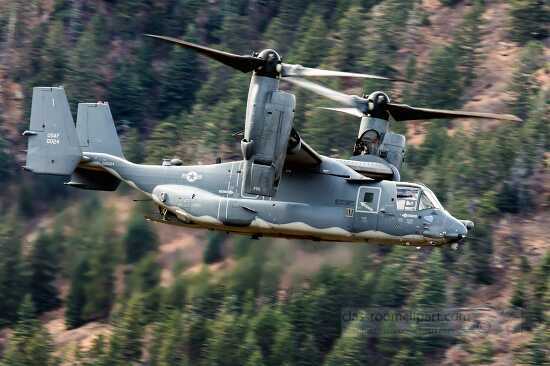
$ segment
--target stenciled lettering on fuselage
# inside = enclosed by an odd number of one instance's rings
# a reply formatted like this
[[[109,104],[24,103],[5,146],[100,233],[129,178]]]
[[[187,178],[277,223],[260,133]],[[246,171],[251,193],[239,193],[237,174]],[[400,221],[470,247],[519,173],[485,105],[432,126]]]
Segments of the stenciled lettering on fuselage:
[[[60,133],[47,133],[46,138],[46,144],[56,145],[60,144]]]
[[[101,161],[101,164],[104,166],[109,167],[113,167],[115,166],[115,162],[114,161],[110,161],[110,160],[105,159]]]

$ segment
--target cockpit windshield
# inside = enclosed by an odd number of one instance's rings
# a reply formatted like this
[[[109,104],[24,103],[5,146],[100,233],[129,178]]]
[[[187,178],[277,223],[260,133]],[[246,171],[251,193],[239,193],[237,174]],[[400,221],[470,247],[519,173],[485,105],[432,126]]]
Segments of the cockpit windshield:
[[[422,187],[403,185],[397,185],[397,209],[401,211],[416,211],[429,209],[433,208],[442,209],[441,204],[431,190],[426,187]]]
[[[425,187],[422,188],[423,192],[434,206],[435,208],[439,209],[443,209],[443,207],[435,195],[429,188]]]

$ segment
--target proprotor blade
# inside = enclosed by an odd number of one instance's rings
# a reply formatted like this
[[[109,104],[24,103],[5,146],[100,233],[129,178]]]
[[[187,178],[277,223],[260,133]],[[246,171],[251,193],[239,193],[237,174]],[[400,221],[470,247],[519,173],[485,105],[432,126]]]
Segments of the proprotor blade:
[[[490,119],[503,120],[521,122],[522,120],[514,115],[476,112],[463,111],[447,110],[440,109],[418,108],[412,107],[408,105],[389,103],[386,108],[391,115],[396,121],[417,120],[437,119],[442,118],[467,118]]]
[[[361,118],[365,116],[361,111],[356,108],[337,108],[321,107],[317,107],[320,109],[328,110],[343,113],[348,114],[357,117]]]
[[[282,63],[281,76],[284,77],[321,77],[325,76],[346,77],[360,78],[406,82],[411,82],[404,79],[392,78],[369,74],[355,73],[348,72],[336,71],[305,67],[301,65],[296,65]]]
[[[263,59],[248,55],[238,55],[214,49],[189,42],[171,37],[148,34],[144,34],[146,36],[163,40],[187,48],[192,49],[201,54],[243,72],[250,72],[266,63]]]
[[[297,78],[288,77],[284,79],[298,86],[335,101],[351,107],[356,107],[356,99],[360,99],[360,98],[342,93],[336,91],[318,84],[305,80]]]

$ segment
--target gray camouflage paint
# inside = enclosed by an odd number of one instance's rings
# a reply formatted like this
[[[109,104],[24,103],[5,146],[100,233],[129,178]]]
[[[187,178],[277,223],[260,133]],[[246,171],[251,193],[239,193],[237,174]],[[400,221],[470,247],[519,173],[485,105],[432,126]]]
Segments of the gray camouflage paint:
[[[284,166],[279,184],[272,197],[249,195],[244,190],[244,175],[246,160],[209,165],[181,166],[139,165],[129,162],[124,158],[107,103],[84,103],[80,105],[75,129],[63,88],[34,88],[30,130],[23,133],[30,138],[26,169],[38,174],[72,175],[67,185],[86,189],[115,190],[121,180],[150,197],[159,206],[161,214],[150,219],[166,223],[198,228],[205,228],[253,235],[333,241],[364,242],[409,245],[438,245],[454,242],[467,233],[466,226],[443,209],[434,208],[422,211],[402,212],[396,208],[396,185],[404,184],[426,189],[419,185],[367,178],[348,166],[360,163],[320,156],[320,163],[314,166]],[[360,205],[362,192],[371,192],[376,200],[371,212]]]
[[[374,181],[356,177],[358,181],[322,172],[325,165],[334,167],[334,160],[324,157],[320,172],[306,172],[285,170],[279,187],[274,197],[250,196],[243,192],[243,172],[244,160],[211,165],[185,166],[158,166],[133,164],[121,158],[106,154],[84,152],[84,156],[90,159],[82,168],[103,168],[118,178],[151,197],[158,206],[166,209],[166,213],[154,220],[197,228],[205,228],[257,235],[331,241],[346,241],[412,245],[439,245],[454,241],[458,235],[466,235],[467,230],[462,223],[447,212],[436,208],[422,211],[402,212],[396,209],[396,184],[423,187],[419,185],[389,181]],[[377,210],[373,212],[360,211],[359,189],[373,192],[378,199]],[[350,176],[356,176],[354,171],[342,165],[340,173],[347,170]],[[431,222],[425,220],[429,215]]]

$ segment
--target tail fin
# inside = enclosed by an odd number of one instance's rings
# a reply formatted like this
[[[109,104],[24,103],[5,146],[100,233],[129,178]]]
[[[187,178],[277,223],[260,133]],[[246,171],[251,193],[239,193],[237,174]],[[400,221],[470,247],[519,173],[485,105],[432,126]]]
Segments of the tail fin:
[[[79,103],[78,108],[76,129],[80,143],[80,147],[84,153],[88,152],[103,153],[119,157],[124,159],[120,142],[115,127],[108,103],[99,102],[97,103]],[[86,166],[79,166],[73,173],[67,185],[82,189],[109,191],[115,191],[119,185],[120,180],[106,171],[94,169],[87,169]]]
[[[76,127],[81,149],[84,151],[104,153],[119,157],[124,158],[121,146],[108,103],[104,102],[96,103],[80,103],[78,107],[77,122]]]
[[[65,92],[62,87],[34,87],[33,93],[31,113],[30,130],[25,131],[23,135],[28,137],[28,148],[25,169],[38,174],[67,175],[72,173],[81,159],[81,151],[75,127]]]

